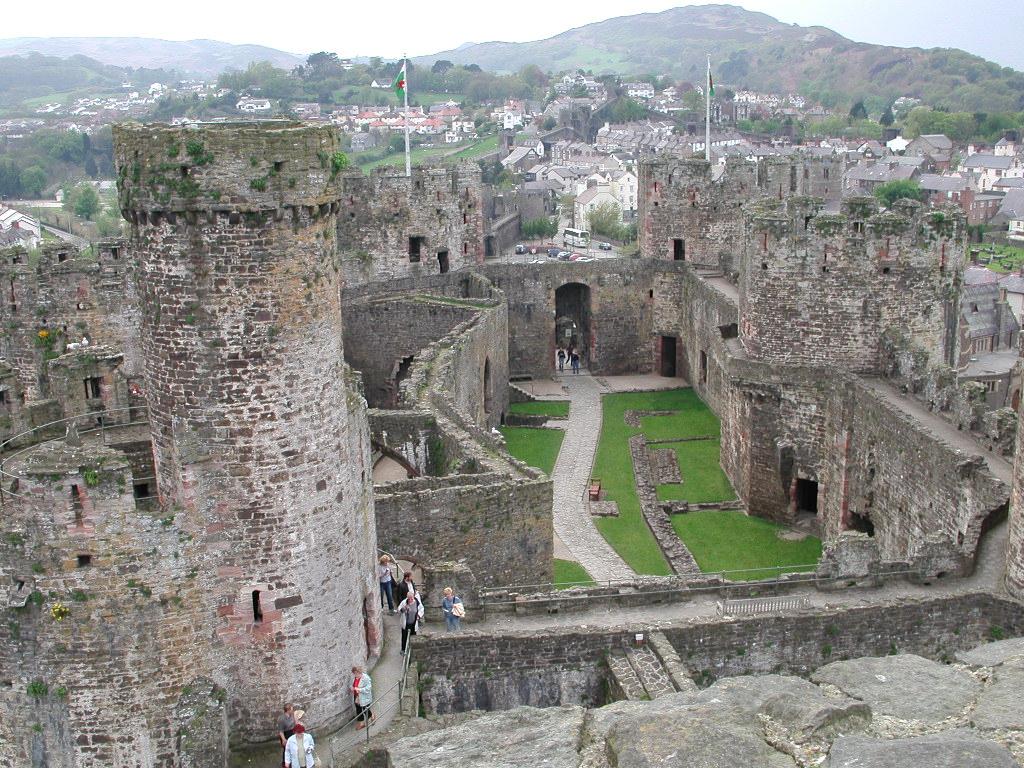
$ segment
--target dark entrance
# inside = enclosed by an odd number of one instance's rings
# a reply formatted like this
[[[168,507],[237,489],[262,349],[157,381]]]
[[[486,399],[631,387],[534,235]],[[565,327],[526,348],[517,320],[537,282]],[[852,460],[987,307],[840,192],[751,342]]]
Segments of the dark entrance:
[[[806,513],[817,514],[818,510],[818,482],[802,478],[798,478],[796,484],[796,503],[797,511]]]
[[[590,301],[590,289],[587,285],[576,283],[568,283],[558,288],[555,293],[555,347],[564,347],[567,351],[574,348],[580,355],[582,367],[590,367],[589,353],[591,348],[590,327],[591,320]],[[552,355],[552,365],[556,364]]]
[[[441,274],[446,274],[449,270],[449,254],[448,250],[442,250],[437,252],[437,258]]]
[[[849,516],[848,529],[865,533],[870,537],[874,536],[875,528],[866,510],[863,515],[851,511]]]
[[[673,238],[673,260],[678,261],[685,261],[685,240],[681,238]]]
[[[676,353],[677,339],[672,336],[661,336],[661,361],[660,365],[662,377],[676,377]]]

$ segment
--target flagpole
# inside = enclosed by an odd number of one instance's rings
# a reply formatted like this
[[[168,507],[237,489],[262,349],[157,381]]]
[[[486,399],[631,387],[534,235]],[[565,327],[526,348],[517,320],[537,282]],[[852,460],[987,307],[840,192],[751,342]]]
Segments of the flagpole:
[[[705,89],[706,103],[706,142],[705,146],[706,154],[706,159],[710,164],[711,160],[710,123],[711,107],[710,109],[711,89],[710,54],[708,54],[707,59],[706,85]]]
[[[405,117],[404,121],[405,125],[405,169],[407,177],[411,177],[410,133],[409,121],[408,86],[408,62],[407,57],[403,54],[403,71],[405,75],[405,87],[403,88]]]

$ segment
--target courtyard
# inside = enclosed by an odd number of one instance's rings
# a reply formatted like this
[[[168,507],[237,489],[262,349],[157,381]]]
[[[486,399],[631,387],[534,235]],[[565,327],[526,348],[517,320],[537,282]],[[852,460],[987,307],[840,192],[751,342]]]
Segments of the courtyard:
[[[584,498],[578,518],[585,514],[621,561],[636,575],[669,575],[673,572],[645,518],[629,441],[642,443],[652,461],[651,478],[657,503],[672,502],[671,528],[691,554],[702,572],[724,572],[732,580],[768,579],[781,572],[813,569],[822,551],[819,538],[746,514],[720,465],[720,421],[690,387],[650,391],[602,392],[597,403],[600,427],[586,489],[600,484],[600,506]],[[511,413],[548,416],[545,427],[503,427],[510,454],[552,476],[556,484],[556,508],[559,504],[557,487],[569,467],[579,474],[579,464],[586,461],[576,440],[565,440],[565,429],[593,424],[595,406],[574,397],[570,388],[570,400],[539,400],[513,405]],[[556,543],[555,583],[567,586],[609,576],[589,573],[574,548]],[[590,516],[595,509],[617,513]],[[570,381],[573,387],[583,384],[582,378]],[[562,498],[577,502],[570,494]]]

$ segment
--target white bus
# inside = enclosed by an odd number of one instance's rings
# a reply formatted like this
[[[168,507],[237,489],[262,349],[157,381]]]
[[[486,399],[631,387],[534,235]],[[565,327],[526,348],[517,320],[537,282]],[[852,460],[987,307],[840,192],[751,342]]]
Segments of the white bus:
[[[586,248],[589,247],[591,240],[589,231],[570,228],[564,229],[564,245],[568,247]]]

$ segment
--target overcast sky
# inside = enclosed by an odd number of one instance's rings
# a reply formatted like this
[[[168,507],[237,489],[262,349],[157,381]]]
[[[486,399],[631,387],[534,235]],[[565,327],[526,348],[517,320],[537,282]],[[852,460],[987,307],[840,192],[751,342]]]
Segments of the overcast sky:
[[[330,3],[244,2],[237,0],[176,0],[172,3],[142,3],[124,0],[49,0],[42,17],[28,5],[5,14],[0,37],[131,36],[179,40],[206,38],[235,43],[256,43],[303,55],[325,49],[343,56],[374,55],[389,57],[424,55],[456,47],[462,43],[501,40],[518,42],[546,38],[571,28],[613,17],[703,3],[678,0],[516,0],[509,2],[448,3],[401,0],[380,3],[351,0]],[[742,0],[743,7],[769,14],[787,23],[827,26],[854,40],[888,45],[959,48],[1024,71],[1024,0]]]

